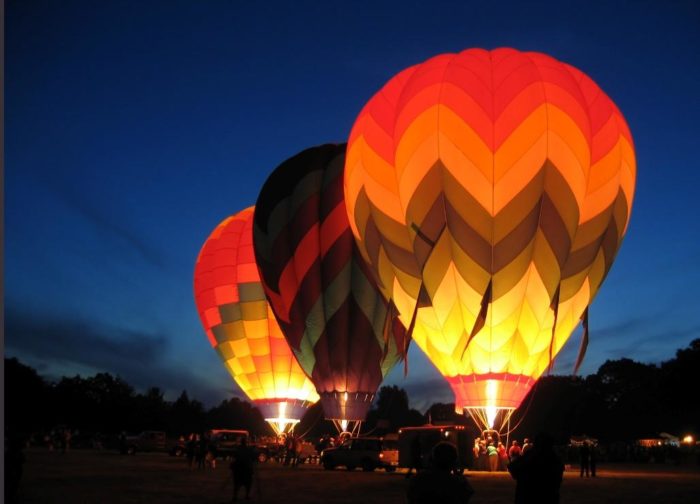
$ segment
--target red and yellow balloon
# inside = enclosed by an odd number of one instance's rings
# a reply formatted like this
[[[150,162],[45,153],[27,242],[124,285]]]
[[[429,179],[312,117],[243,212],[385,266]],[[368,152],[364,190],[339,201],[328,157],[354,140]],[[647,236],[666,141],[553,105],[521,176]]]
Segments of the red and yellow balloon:
[[[492,426],[498,410],[511,411],[517,407],[569,337],[593,299],[610,268],[627,228],[633,199],[636,169],[632,138],[622,114],[606,94],[583,72],[543,54],[505,49],[492,50],[470,49],[457,54],[442,54],[398,73],[368,102],[356,120],[349,139],[345,171],[345,194],[349,219],[360,250],[374,272],[384,296],[394,302],[406,327],[414,326],[413,338],[452,386],[458,411],[467,410]]]
[[[253,206],[223,220],[214,230],[204,244],[196,262],[194,276],[194,291],[197,308],[208,338],[237,384],[261,411],[275,431],[281,432],[297,423],[307,407],[319,399],[314,386],[299,365],[284,337],[265,296],[253,251]]]

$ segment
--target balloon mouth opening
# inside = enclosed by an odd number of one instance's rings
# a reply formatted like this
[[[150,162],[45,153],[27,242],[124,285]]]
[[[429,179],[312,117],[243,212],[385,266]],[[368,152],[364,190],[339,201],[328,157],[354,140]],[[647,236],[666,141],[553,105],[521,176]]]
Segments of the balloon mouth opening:
[[[465,407],[460,413],[470,416],[478,428],[482,431],[496,431],[500,433],[509,422],[511,417],[516,408],[501,408],[492,406],[483,408],[473,407]]]
[[[265,420],[277,435],[292,431],[299,422],[310,405],[310,402],[293,399],[262,399],[253,401],[262,414]]]
[[[361,420],[341,419],[330,419],[341,437],[342,438],[346,436],[349,437],[355,437],[359,435],[361,430],[362,422]]]
[[[455,412],[462,414],[468,414],[480,429],[485,430],[493,429],[499,431],[507,424],[512,414],[520,405],[531,389],[535,382],[532,377],[507,373],[487,373],[483,374],[461,375],[446,377],[455,395]]]
[[[334,391],[332,392],[321,392],[320,396],[323,409],[326,419],[338,424],[339,432],[351,431],[355,423],[360,423],[364,421],[374,398],[374,394],[369,392],[344,392]]]
[[[266,417],[265,420],[270,424],[276,435],[279,435],[293,430],[296,425],[300,420],[296,418],[292,418],[288,417],[288,405],[287,401],[281,401],[271,405],[273,409],[276,404],[277,415],[273,417]]]

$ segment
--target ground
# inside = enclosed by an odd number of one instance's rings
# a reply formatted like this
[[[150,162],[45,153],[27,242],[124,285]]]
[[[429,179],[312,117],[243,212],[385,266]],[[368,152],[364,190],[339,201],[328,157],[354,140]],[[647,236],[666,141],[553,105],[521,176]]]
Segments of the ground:
[[[215,470],[190,470],[183,459],[157,453],[122,456],[114,452],[72,451],[64,455],[39,449],[28,449],[26,453],[26,461],[20,491],[20,503],[35,504],[41,503],[82,504],[182,503],[221,504],[230,501],[232,488],[226,463],[220,463]],[[316,465],[304,465],[294,469],[267,462],[261,465],[251,502],[280,503],[404,503],[407,481],[404,474],[380,471],[365,473],[359,470],[350,473],[342,469],[327,471]],[[573,469],[566,472],[561,491],[561,504],[595,503],[600,504],[627,503],[692,503],[700,494],[700,468],[651,465],[621,466],[603,465],[596,479],[581,479]],[[506,473],[469,473],[468,478],[476,492],[470,503],[513,503],[515,484]]]

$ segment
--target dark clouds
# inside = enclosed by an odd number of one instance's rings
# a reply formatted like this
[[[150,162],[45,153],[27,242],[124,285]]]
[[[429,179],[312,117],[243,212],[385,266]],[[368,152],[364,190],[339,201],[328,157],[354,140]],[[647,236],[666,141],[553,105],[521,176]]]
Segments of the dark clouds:
[[[158,250],[127,225],[123,220],[123,216],[119,217],[110,213],[103,203],[102,207],[94,203],[90,197],[57,179],[53,186],[56,195],[71,209],[85,219],[99,231],[105,233],[129,249],[137,253],[139,257],[151,265],[160,268],[164,268],[164,258]]]
[[[448,403],[454,402],[454,395],[450,387],[444,378],[439,377],[437,378],[431,378],[424,380],[410,380],[400,385],[405,389],[409,397],[411,407],[420,411],[424,412],[433,404],[437,402]]]
[[[656,363],[673,358],[677,350],[686,347],[693,339],[700,338],[700,325],[693,325],[683,328],[677,328],[665,330],[655,330],[649,334],[642,333],[635,335],[631,335],[623,341],[627,344],[617,346],[609,351],[610,357],[617,359],[628,357],[633,355],[635,360]],[[662,342],[669,353],[666,357],[659,354],[659,343]]]
[[[700,325],[690,322],[684,326],[669,327],[668,322],[669,314],[660,310],[601,327],[591,326],[587,352],[579,375],[594,374],[600,365],[607,360],[627,358],[646,363],[658,363],[672,358],[677,350],[685,347],[694,339],[700,337]],[[579,350],[582,332],[577,328],[556,358],[552,374],[565,375],[572,373]],[[662,347],[666,353],[661,352]]]
[[[191,396],[210,404],[232,395],[233,391],[219,390],[204,382],[187,368],[169,361],[170,345],[165,335],[144,333],[105,325],[97,322],[54,317],[35,316],[28,312],[8,306],[5,315],[5,340],[6,354],[16,356],[36,369],[47,378],[59,378],[55,373],[62,371],[108,372],[120,376],[132,385],[141,390],[151,386],[158,386],[173,393],[187,389]]]

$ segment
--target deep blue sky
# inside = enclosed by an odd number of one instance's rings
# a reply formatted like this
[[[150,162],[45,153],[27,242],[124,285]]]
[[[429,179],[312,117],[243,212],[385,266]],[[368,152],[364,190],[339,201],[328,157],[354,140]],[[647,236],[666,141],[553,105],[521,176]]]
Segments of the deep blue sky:
[[[583,373],[593,372],[607,359],[626,357],[659,363],[700,335],[700,242],[699,226],[700,8],[692,2],[497,2],[378,2],[108,1],[7,1],[6,5],[5,127],[5,355],[17,356],[48,376],[105,371],[119,374],[138,387],[161,385],[171,396],[184,388],[210,405],[238,391],[206,340],[195,310],[192,292],[193,263],[203,242],[219,220],[253,203],[266,176],[283,160],[314,144],[345,141],[360,107],[396,72],[439,53],[505,46],[545,52],[587,72],[619,105],[633,132],[638,159],[637,195],[628,234],[613,269],[591,309],[591,340]],[[388,380],[407,388],[417,408],[451,395],[417,348],[412,349],[407,380],[397,368]],[[559,359],[556,371],[569,373],[579,344],[575,334]]]

